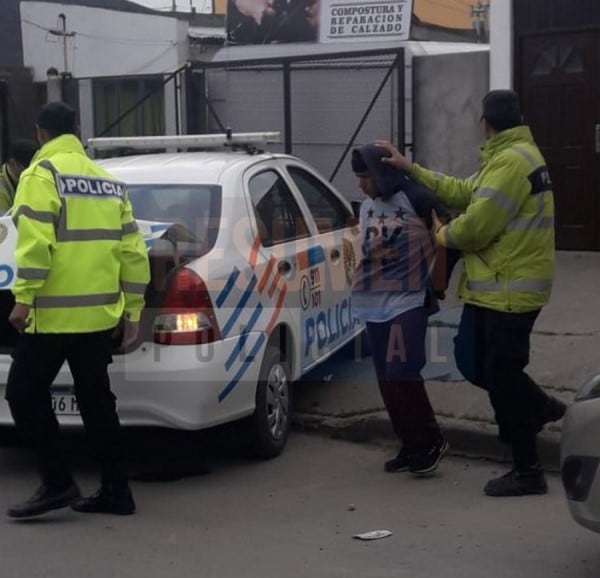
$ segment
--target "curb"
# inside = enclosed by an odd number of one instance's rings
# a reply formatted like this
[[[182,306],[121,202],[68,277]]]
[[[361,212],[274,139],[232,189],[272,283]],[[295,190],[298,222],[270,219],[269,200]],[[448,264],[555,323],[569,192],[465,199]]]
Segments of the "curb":
[[[303,413],[294,414],[292,422],[294,430],[315,433],[337,439],[361,443],[371,443],[381,445],[395,445],[397,441],[386,413],[382,411],[345,417]],[[496,426],[488,423],[454,419],[437,415],[437,419],[450,446],[450,454],[464,456],[472,458],[487,459],[503,463],[510,462],[510,450],[497,439]],[[560,472],[560,433],[547,428],[538,437],[538,450],[542,464],[547,471]]]

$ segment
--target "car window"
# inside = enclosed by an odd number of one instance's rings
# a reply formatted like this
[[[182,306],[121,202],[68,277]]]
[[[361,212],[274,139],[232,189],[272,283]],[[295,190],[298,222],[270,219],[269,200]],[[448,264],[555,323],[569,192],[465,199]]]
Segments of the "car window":
[[[289,166],[288,171],[302,195],[311,212],[320,234],[326,232],[343,228],[352,220],[352,214],[337,196],[322,182],[310,173],[299,167]]]
[[[266,247],[285,242],[306,237],[310,234],[300,209],[289,188],[280,176],[274,170],[267,170],[252,176],[249,181],[249,191],[262,243]]]
[[[136,219],[153,221],[168,222],[180,225],[189,233],[194,241],[202,244],[205,249],[212,248],[216,239],[221,213],[221,188],[216,185],[142,185],[128,184],[129,197],[133,208],[133,214]]]

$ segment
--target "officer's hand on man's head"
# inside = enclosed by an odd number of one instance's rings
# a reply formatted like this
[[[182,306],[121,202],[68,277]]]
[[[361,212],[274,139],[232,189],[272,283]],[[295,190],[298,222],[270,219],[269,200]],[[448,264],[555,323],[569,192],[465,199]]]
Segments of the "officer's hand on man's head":
[[[400,170],[408,172],[412,169],[412,162],[405,157],[391,142],[383,140],[378,140],[374,142],[376,146],[384,150],[390,156],[383,157],[381,160],[382,163],[391,165]]]

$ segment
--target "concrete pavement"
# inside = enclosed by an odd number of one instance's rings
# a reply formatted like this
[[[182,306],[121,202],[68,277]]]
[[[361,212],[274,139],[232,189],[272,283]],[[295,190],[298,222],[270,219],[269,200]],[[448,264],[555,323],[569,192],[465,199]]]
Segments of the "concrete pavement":
[[[551,301],[542,311],[532,334],[531,360],[528,371],[535,380],[552,394],[569,404],[582,382],[600,369],[600,253],[566,252],[557,252],[556,277]],[[466,382],[453,363],[452,342],[461,312],[461,304],[455,296],[460,269],[453,276],[447,298],[441,304],[441,311],[431,318],[428,333],[428,361],[424,374],[434,410],[455,453],[499,459],[509,459],[510,454],[496,439],[497,430],[486,393]],[[388,444],[396,444],[376,383],[370,359],[360,359],[355,355],[339,356],[316,370],[295,389],[295,428],[317,431],[340,438]],[[558,468],[561,422],[547,425],[538,438],[541,458],[548,469]]]

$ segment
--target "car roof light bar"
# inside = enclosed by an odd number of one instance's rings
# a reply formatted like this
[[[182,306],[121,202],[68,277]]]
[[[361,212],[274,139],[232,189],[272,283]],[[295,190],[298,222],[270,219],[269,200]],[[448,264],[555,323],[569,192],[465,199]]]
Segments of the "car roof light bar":
[[[233,146],[237,147],[263,145],[269,143],[281,142],[279,130],[270,132],[258,132],[192,135],[149,136],[127,137],[103,137],[91,138],[87,140],[87,150],[102,150],[120,148],[149,150],[191,148],[198,149],[213,149],[221,147]]]

